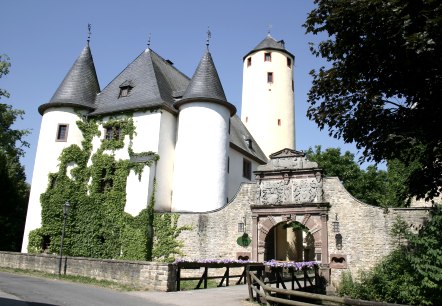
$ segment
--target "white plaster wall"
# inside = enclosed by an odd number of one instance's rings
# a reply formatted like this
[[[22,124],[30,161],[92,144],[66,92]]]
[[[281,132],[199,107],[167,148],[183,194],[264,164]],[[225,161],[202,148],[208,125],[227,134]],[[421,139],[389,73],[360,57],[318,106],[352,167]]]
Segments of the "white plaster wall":
[[[157,162],[156,169],[156,175],[157,183],[155,199],[155,211],[171,211],[172,199],[173,174],[175,154],[176,135],[177,123],[177,116],[163,110],[161,118],[159,136],[158,153],[161,159]]]
[[[134,122],[135,130],[132,141],[132,149],[134,153],[149,152],[147,151],[158,152],[159,134],[162,113],[158,112],[135,112],[132,118]],[[129,174],[126,185],[126,199],[125,212],[134,216],[138,215],[141,210],[146,208],[151,195],[155,173],[155,164],[150,167],[144,167],[143,171],[140,177],[132,171]],[[105,154],[114,155],[117,160],[126,160],[130,158],[128,150],[131,140],[127,134],[124,140],[124,148],[114,151],[107,150],[102,153]],[[105,138],[105,130],[104,126],[111,117],[104,117],[99,127],[101,134],[100,136],[95,136],[92,141],[93,147],[93,155],[99,148],[102,142]],[[112,119],[123,119],[128,117],[123,115],[121,116],[113,116]],[[89,160],[89,166],[93,163]]]
[[[158,152],[159,134],[162,114],[159,112],[152,113],[148,112],[137,112],[133,114],[133,119],[136,133],[134,134],[132,142],[132,149],[134,153],[149,152],[147,151]],[[141,210],[147,207],[153,188],[153,181],[155,174],[155,164],[150,167],[145,167],[141,176],[141,181],[138,176],[132,170],[127,180],[126,191],[126,202],[125,211],[135,216],[138,215]],[[126,147],[124,152],[127,152]]]
[[[192,102],[182,105],[180,109],[174,173],[174,185],[172,203],[172,211],[190,211],[199,212],[208,211],[222,207],[227,201],[227,170],[228,140],[228,129],[230,113],[227,108],[219,104],[203,102]]]
[[[255,161],[247,157],[233,148],[229,148],[229,157],[230,161],[228,177],[228,198],[229,202],[233,200],[238,193],[240,186],[243,182],[247,183],[255,181],[255,177],[254,176],[253,171],[256,171],[259,164]],[[251,162],[252,168],[252,173],[251,180],[243,177],[243,158],[247,159]]]
[[[126,203],[124,209],[124,211],[132,215],[132,216],[136,216],[145,208],[147,208],[149,198],[148,194],[150,193],[150,167],[145,166],[140,180],[138,174],[131,170],[127,179],[126,190]]]
[[[267,51],[259,51],[250,55],[252,59],[251,66],[247,66],[247,57],[244,61],[243,66],[243,89],[241,115],[241,119],[253,136],[263,151],[267,156],[281,149],[286,148],[295,149],[295,129],[294,106],[294,96],[292,88],[293,72],[293,65],[294,59],[291,58],[292,64],[291,68],[287,66],[287,58],[288,54],[273,50]],[[271,52],[271,62],[264,62],[264,53]],[[267,72],[273,72],[273,83],[267,83]],[[278,125],[278,119],[281,119],[281,126]]]
[[[41,210],[40,195],[45,192],[48,186],[48,175],[58,171],[59,160],[58,159],[63,149],[73,144],[81,146],[82,134],[75,123],[79,118],[73,109],[69,107],[60,107],[47,109],[42,117],[38,142],[32,178],[31,189],[26,220],[25,228],[22,245],[22,252],[26,253],[27,249],[29,232],[37,228],[41,227]],[[56,141],[56,135],[59,124],[69,124],[68,131],[67,141]],[[60,203],[60,209],[62,209],[62,203]]]

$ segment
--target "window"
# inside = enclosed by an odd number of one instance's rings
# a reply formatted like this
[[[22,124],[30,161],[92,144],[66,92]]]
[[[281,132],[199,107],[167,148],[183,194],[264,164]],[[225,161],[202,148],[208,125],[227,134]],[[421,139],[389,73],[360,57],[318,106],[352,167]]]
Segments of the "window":
[[[51,175],[49,181],[49,189],[52,189],[56,187],[57,181],[57,177],[55,175]]]
[[[108,190],[112,189],[113,185],[113,179],[115,172],[116,168],[112,165],[109,169],[103,168],[101,174],[101,176],[99,184],[99,191],[101,192],[105,192]]]
[[[281,119],[278,119],[277,123],[278,121],[278,126],[281,126]]]
[[[251,174],[252,170],[251,163],[249,160],[245,159],[243,159],[243,177],[248,179],[251,180]]]
[[[131,86],[121,86],[120,89],[119,98],[125,97],[129,96],[131,91],[133,87]]]
[[[56,141],[67,141],[68,131],[68,124],[59,124],[57,130]]]
[[[267,75],[267,83],[271,84],[272,82],[273,84],[273,72],[268,72]]]
[[[291,58],[287,57],[287,65],[290,69],[292,65],[292,63]]]
[[[247,124],[248,120],[248,116],[247,115],[245,121]]]
[[[265,53],[264,56],[264,61],[272,62],[271,61],[271,53],[269,52],[267,53]]]
[[[230,163],[230,157],[228,157],[227,162],[227,173],[229,173]]]
[[[252,62],[252,60],[250,56],[248,59],[247,57],[247,67],[251,66]]]
[[[114,139],[115,140],[119,140],[121,135],[121,131],[120,126],[112,126],[108,127],[105,127],[105,139],[110,140]]]

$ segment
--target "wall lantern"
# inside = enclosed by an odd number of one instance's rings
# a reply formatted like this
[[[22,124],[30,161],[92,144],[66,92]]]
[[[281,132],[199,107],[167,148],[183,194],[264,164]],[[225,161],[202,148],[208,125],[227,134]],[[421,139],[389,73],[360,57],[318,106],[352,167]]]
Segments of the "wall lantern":
[[[243,233],[246,232],[246,219],[245,215],[242,219],[243,222],[239,222],[238,225],[238,231],[239,233]]]
[[[339,233],[340,231],[339,227],[339,223],[337,214],[335,214],[335,221],[332,222],[332,229],[333,233]]]

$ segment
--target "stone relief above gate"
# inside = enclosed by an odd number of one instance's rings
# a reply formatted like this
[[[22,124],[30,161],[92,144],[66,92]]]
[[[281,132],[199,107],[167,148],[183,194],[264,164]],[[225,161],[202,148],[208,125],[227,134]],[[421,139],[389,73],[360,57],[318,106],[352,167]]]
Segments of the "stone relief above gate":
[[[258,167],[257,171],[255,171],[258,188],[257,195],[257,201],[258,205],[279,205],[308,203],[318,203],[323,201],[323,185],[322,170],[318,167],[317,163],[307,160],[304,152],[287,149],[284,149],[270,155],[270,163]]]

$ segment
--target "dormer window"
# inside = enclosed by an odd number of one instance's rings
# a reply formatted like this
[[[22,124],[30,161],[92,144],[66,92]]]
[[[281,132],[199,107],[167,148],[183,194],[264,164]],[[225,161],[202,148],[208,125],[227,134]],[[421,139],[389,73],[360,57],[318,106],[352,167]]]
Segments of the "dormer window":
[[[124,86],[126,87],[120,87],[120,91],[119,98],[124,97],[125,97],[129,96],[130,92],[132,89],[132,87],[128,86]]]
[[[129,96],[133,88],[131,81],[126,81],[119,86],[120,90],[119,94],[119,98],[125,97]]]

